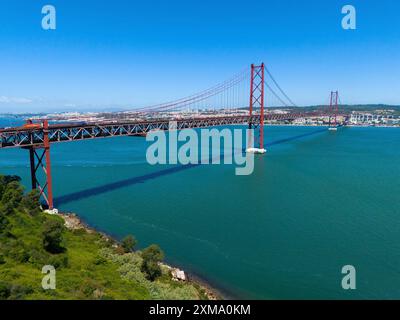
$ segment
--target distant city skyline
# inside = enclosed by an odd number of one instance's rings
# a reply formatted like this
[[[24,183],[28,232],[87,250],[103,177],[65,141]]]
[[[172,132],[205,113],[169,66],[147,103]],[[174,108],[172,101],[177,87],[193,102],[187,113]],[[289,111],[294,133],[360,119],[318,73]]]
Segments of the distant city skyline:
[[[5,0],[0,3],[0,57],[1,65],[0,88],[0,113],[72,111],[112,111],[146,106],[192,94],[220,82],[253,63],[265,62],[289,95],[299,106],[325,104],[330,90],[339,90],[344,104],[379,104],[400,105],[399,88],[400,62],[397,58],[400,47],[399,31],[397,14],[400,10],[400,3],[394,0],[372,1],[354,0],[350,2],[337,0],[328,1],[306,0],[302,1],[270,0],[235,3],[228,1],[204,1],[195,3],[188,1],[157,1],[150,3],[123,0],[101,1],[54,0],[49,3],[39,1]],[[352,4],[357,9],[357,30],[343,30],[341,23],[343,5]],[[52,4],[57,12],[57,30],[43,30],[41,26],[42,6]]]

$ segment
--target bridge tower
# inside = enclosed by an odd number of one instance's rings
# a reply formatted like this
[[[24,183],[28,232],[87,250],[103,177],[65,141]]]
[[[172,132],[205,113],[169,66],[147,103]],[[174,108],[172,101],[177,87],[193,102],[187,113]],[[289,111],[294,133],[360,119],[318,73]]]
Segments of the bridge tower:
[[[265,114],[264,105],[264,89],[265,79],[264,75],[265,67],[263,62],[262,64],[257,66],[253,64],[251,66],[250,93],[249,118],[249,129],[259,129],[259,144],[258,149],[252,149],[253,152],[256,151],[256,153],[265,153],[264,144],[264,118]],[[260,111],[259,117],[253,115],[258,108]]]
[[[329,117],[329,130],[335,131],[336,129],[337,131],[337,123],[338,107],[338,103],[339,95],[338,91],[332,91],[331,94],[330,98]],[[333,125],[332,123],[333,120]]]
[[[32,146],[28,148],[30,157],[30,163],[31,177],[32,189],[39,191],[40,198],[43,198],[48,208],[48,209],[52,210],[54,208],[52,187],[52,180],[51,167],[50,152],[49,129],[48,121],[44,120],[42,124],[43,132],[43,144],[39,146]],[[39,180],[38,171],[43,170],[43,178]],[[28,120],[27,122],[28,126],[33,124],[32,120]],[[34,130],[30,135],[30,139],[33,140]],[[45,180],[42,183],[41,180]]]

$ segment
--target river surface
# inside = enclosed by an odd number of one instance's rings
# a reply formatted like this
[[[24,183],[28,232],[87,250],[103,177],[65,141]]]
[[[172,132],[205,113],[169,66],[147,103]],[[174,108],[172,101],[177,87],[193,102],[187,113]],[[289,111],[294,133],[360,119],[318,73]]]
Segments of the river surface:
[[[168,166],[150,166],[146,161],[145,153],[149,143],[142,138],[126,137],[57,144],[52,145],[53,176],[56,207],[61,210],[76,213],[91,225],[118,238],[133,233],[139,240],[141,248],[155,242],[165,250],[167,261],[201,277],[231,297],[263,299],[352,299],[357,298],[400,299],[400,128],[341,128],[337,133],[312,127],[267,126],[265,130],[268,153],[255,158],[255,172],[249,176],[235,176],[234,165]],[[21,175],[24,185],[29,186],[28,151],[8,149],[0,151],[0,173]],[[357,289],[349,292],[342,289],[342,268],[346,265],[353,265],[357,272]],[[15,123],[14,118],[0,120],[0,126],[8,126]]]

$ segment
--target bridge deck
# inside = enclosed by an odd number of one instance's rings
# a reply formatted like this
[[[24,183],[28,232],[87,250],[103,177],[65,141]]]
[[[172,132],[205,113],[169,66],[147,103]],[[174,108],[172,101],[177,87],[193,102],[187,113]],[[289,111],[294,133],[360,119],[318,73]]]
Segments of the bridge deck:
[[[142,136],[153,130],[170,130],[169,125],[171,121],[175,121],[177,130],[189,128],[200,128],[229,125],[251,123],[255,124],[260,123],[260,115],[247,116],[245,115],[237,116],[222,116],[174,119],[158,119],[131,121],[109,122],[94,123],[74,124],[55,124],[49,125],[48,134],[50,143],[54,143],[119,136]],[[44,128],[35,126],[37,127],[22,127],[3,129],[0,130],[0,149],[9,148],[20,148],[36,146],[42,146],[44,142]],[[324,116],[319,113],[304,113],[292,114],[267,114],[263,117],[268,121],[275,120],[292,120],[304,117],[313,117]]]

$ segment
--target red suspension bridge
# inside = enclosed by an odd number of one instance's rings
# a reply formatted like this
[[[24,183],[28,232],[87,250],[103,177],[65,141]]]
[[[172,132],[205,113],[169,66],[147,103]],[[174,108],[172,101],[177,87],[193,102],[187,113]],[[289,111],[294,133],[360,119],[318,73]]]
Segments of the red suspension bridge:
[[[177,100],[144,108],[137,108],[130,112],[119,113],[109,120],[92,122],[51,124],[46,120],[35,122],[28,120],[24,126],[4,129],[0,129],[0,149],[11,148],[23,148],[29,151],[32,190],[36,188],[50,210],[54,207],[53,199],[50,148],[52,143],[123,136],[145,136],[148,132],[156,130],[169,130],[169,122],[176,121],[176,129],[199,128],[240,124],[247,124],[252,129],[257,129],[258,145],[259,149],[264,149],[264,126],[265,122],[289,120],[290,121],[302,118],[309,118],[324,117],[329,119],[329,127],[335,129],[338,125],[338,92],[331,92],[330,105],[317,112],[304,112],[300,111],[284,113],[266,112],[266,101],[272,104],[273,99],[286,108],[296,106],[286,93],[282,89],[263,63],[259,65],[251,65],[251,70],[245,70],[226,81],[199,93]],[[43,171],[43,182],[39,182],[39,171]],[[207,110],[212,112],[199,114],[193,111]],[[182,116],[185,110],[190,111],[188,116]],[[250,81],[250,96],[248,93]]]

